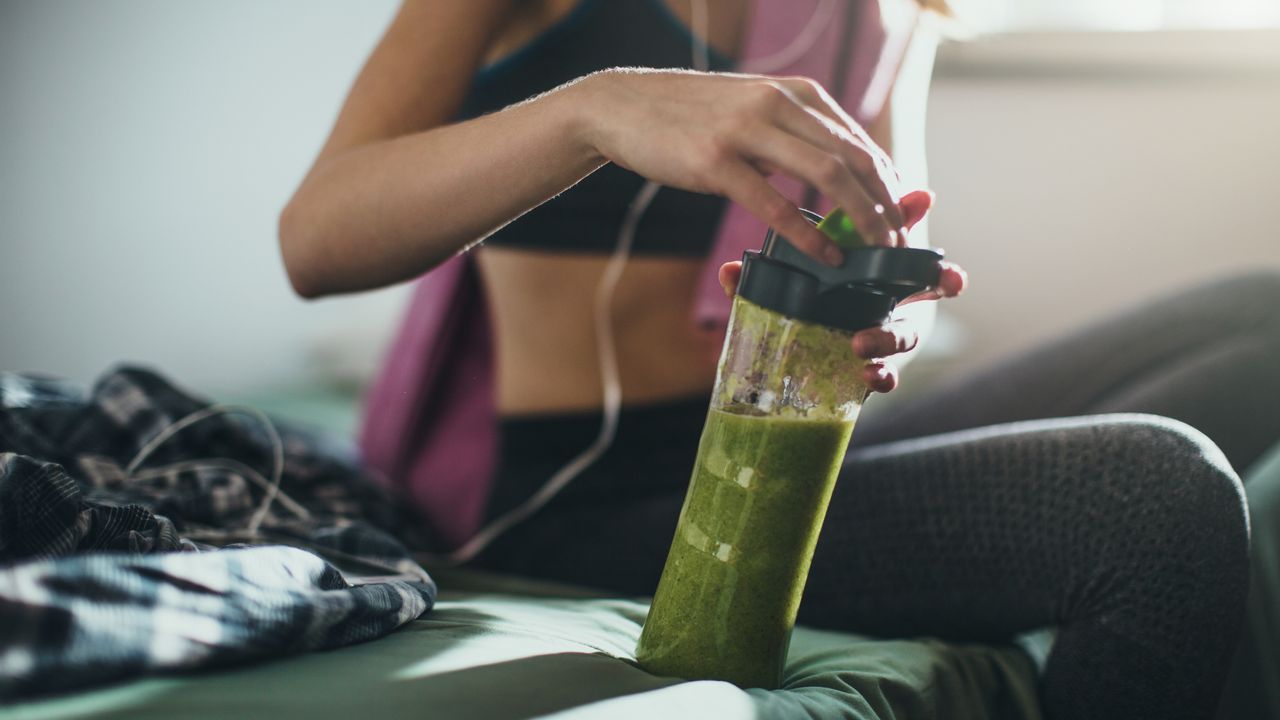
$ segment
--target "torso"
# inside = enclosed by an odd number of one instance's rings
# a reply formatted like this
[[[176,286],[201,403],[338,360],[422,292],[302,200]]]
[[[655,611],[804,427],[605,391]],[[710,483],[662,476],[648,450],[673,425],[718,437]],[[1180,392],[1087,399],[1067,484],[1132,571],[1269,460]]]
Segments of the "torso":
[[[594,296],[606,259],[588,256],[560,257],[497,247],[479,252],[479,264],[493,314],[497,345],[498,409],[505,416],[599,409],[602,397],[594,321]],[[702,262],[667,258],[637,257],[630,260],[616,288],[612,305],[613,332],[624,404],[645,404],[709,392],[714,378],[716,348],[705,334],[696,333],[689,314]]]
[[[596,289],[609,258],[607,253],[550,252],[487,244],[475,251],[492,313],[497,351],[497,410],[503,417],[599,409],[602,397],[593,314]],[[691,308],[704,259],[700,256],[640,254],[630,258],[614,293],[612,304],[613,330],[624,404],[639,405],[708,393],[713,382],[717,349],[715,340],[696,330],[691,322]],[[493,41],[488,56],[491,63],[517,51],[574,11],[580,0],[546,0],[516,3],[521,8]],[[747,0],[709,0],[709,45],[726,56],[736,56]],[[688,27],[691,11],[689,0],[668,0],[669,9]],[[605,234],[610,247],[618,228],[606,226],[589,231]],[[649,2],[654,0],[605,0],[609,2]]]

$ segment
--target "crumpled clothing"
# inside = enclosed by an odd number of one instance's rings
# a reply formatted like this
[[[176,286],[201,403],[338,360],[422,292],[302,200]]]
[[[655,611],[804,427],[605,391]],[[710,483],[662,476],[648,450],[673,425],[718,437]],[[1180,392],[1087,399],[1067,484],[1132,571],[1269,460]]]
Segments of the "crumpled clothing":
[[[377,637],[420,615],[433,605],[437,587],[407,549],[426,545],[418,524],[353,461],[321,436],[274,422],[269,429],[256,418],[217,413],[175,431],[174,425],[210,408],[210,403],[184,392],[151,371],[123,367],[103,376],[88,395],[62,381],[0,373],[0,696],[74,687],[146,671],[224,664],[251,657],[340,645]],[[284,547],[242,547],[243,543],[296,546],[312,552]],[[172,625],[178,616],[190,619],[192,628]],[[282,461],[275,481],[277,443]],[[379,582],[350,585],[363,576]],[[187,630],[204,634],[184,640]]]
[[[0,571],[0,699],[56,691],[153,672],[224,666],[258,658],[341,646],[377,638],[420,616],[433,605],[434,585],[397,580],[351,587],[334,567],[312,553],[294,548],[275,546],[217,550],[213,552],[137,554],[101,553],[27,562]]]
[[[406,549],[428,547],[424,524],[382,489],[348,452],[325,436],[275,421],[284,452],[279,496],[269,504],[256,533],[247,532],[254,514],[263,507],[272,466],[272,442],[265,428],[253,419],[233,414],[217,415],[191,425],[170,437],[130,473],[125,470],[143,447],[171,424],[212,405],[148,370],[124,366],[102,376],[88,394],[64,381],[0,372],[0,453],[12,453],[51,465],[38,471],[26,463],[0,466],[0,563],[85,550],[148,552],[220,546],[240,542],[276,542],[310,548],[346,569],[427,577]],[[24,504],[22,511],[9,510],[10,502]]]
[[[137,554],[196,549],[179,537],[173,522],[136,504],[116,506],[85,501],[80,486],[60,465],[13,453],[0,453],[0,557],[9,560],[59,557],[77,551],[120,551]]]

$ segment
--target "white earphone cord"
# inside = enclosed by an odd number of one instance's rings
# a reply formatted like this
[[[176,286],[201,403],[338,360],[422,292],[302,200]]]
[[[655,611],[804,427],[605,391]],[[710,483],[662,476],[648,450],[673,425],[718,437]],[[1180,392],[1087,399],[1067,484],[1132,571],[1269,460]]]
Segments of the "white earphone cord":
[[[311,516],[304,507],[285,494],[280,488],[284,470],[284,444],[275,426],[265,414],[253,407],[228,405],[211,405],[180,418],[162,429],[139,449],[124,469],[125,478],[138,481],[180,472],[212,468],[236,473],[255,483],[265,491],[264,498],[243,530],[251,538],[259,537],[259,529],[273,504],[278,500],[292,513],[300,519],[307,519]],[[258,422],[265,434],[271,449],[272,467],[270,480],[265,478],[256,470],[235,459],[218,457],[182,461],[140,472],[141,467],[151,455],[181,431],[211,417],[236,414],[250,417]]]
[[[599,434],[590,445],[559,470],[528,500],[490,522],[464,544],[443,558],[428,557],[451,565],[464,563],[474,558],[498,537],[542,508],[574,479],[604,455],[615,439],[621,410],[622,393],[613,335],[612,302],[615,289],[631,253],[638,225],[662,185],[647,180],[631,202],[618,233],[616,244],[596,289],[594,307],[597,352],[602,384],[602,419]],[[755,73],[766,73],[791,64],[812,46],[830,21],[838,0],[824,0],[794,40],[777,53],[743,64],[743,70]],[[705,0],[691,0],[692,63],[694,70],[709,72],[708,9]]]
[[[601,373],[603,395],[601,429],[593,443],[558,471],[528,500],[490,523],[463,545],[449,555],[448,560],[455,563],[463,563],[473,558],[501,534],[529,517],[548,502],[579,474],[602,456],[612,444],[616,433],[621,406],[622,391],[613,339],[613,329],[611,315],[613,294],[629,256],[638,222],[662,186],[648,180],[631,202],[620,231],[617,243],[598,285],[595,296],[594,319],[597,337],[597,350]]]

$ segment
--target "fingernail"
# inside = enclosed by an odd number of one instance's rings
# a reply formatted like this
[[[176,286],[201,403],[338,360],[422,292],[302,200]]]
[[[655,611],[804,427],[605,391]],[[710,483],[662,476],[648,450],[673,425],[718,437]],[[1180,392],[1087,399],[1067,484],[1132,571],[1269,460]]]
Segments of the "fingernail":
[[[842,252],[834,245],[829,244],[824,247],[823,254],[824,260],[830,265],[834,267],[838,267],[843,263],[844,257]]]
[[[897,231],[890,229],[888,232],[888,245],[891,247],[896,247],[898,244],[898,239],[899,235]]]

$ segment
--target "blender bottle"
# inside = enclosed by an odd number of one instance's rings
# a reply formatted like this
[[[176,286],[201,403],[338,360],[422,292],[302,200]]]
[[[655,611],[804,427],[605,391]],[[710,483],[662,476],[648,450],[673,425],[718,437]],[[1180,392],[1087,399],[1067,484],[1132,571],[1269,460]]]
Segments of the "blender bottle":
[[[677,677],[726,680],[743,687],[777,688],[814,548],[857,415],[869,391],[861,381],[851,343],[853,332],[885,322],[899,300],[937,284],[940,253],[934,250],[878,247],[845,248],[845,260],[838,269],[817,263],[770,229],[761,252],[746,252],[695,466],[669,554],[636,650],[638,663],[649,672]]]

